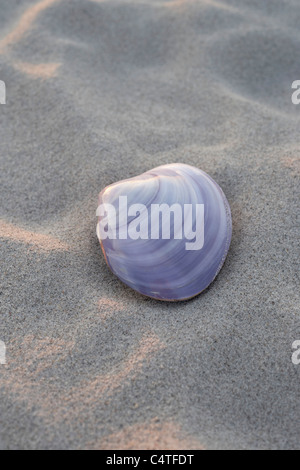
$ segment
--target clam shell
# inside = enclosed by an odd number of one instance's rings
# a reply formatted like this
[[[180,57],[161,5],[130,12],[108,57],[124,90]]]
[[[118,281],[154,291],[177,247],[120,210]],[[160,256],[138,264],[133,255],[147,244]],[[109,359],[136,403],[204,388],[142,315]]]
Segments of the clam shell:
[[[184,300],[194,297],[208,287],[219,272],[225,260],[231,242],[232,224],[230,208],[224,193],[215,181],[203,171],[189,165],[176,163],[160,166],[136,177],[115,183],[102,190],[99,196],[99,207],[106,208],[109,203],[115,210],[116,218],[111,217],[103,208],[101,214],[97,211],[98,217],[97,233],[107,263],[114,274],[123,282],[140,293],[159,300],[172,301]],[[151,210],[161,204],[181,206],[182,219],[178,216],[176,221],[172,211],[169,220],[151,216]],[[140,238],[134,239],[129,234],[142,232],[142,226],[144,231]],[[127,206],[120,205],[120,201],[127,201]],[[191,229],[194,233],[194,240],[191,240]],[[191,228],[186,229],[188,220]],[[109,231],[109,226],[113,226],[114,230]],[[144,206],[132,206],[135,204],[141,204]],[[131,207],[129,214],[126,209]],[[166,225],[170,222],[170,228]]]

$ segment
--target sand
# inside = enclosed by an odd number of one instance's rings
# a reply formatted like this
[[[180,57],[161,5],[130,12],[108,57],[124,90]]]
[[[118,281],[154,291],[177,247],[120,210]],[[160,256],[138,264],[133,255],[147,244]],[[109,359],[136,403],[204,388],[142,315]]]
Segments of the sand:
[[[97,0],[0,0],[0,77],[7,85],[7,104],[0,106],[0,237],[1,241],[0,338],[7,346],[7,365],[0,365],[0,449],[300,449],[299,430],[300,366],[292,365],[292,343],[300,338],[299,305],[299,246],[300,106],[292,105],[292,81],[300,79],[299,0]],[[218,277],[206,292],[187,303],[163,303],[142,297],[122,284],[107,268],[95,234],[97,195],[104,186],[172,161],[195,165],[210,174],[222,186],[233,211],[233,239],[228,258]]]

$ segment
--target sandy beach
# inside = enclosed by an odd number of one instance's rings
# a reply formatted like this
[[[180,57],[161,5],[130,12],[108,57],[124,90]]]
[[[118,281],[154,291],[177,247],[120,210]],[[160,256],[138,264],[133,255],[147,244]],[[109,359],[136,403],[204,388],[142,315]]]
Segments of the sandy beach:
[[[6,83],[6,104],[0,105],[0,340],[6,344],[6,365],[0,365],[0,449],[299,449],[300,391],[300,365],[292,364],[293,342],[300,339],[299,249],[300,107],[292,103],[292,83],[300,78],[300,0],[0,0],[0,80]],[[187,302],[165,303],[143,297],[120,282],[108,269],[96,236],[96,213],[98,193],[106,186],[163,164],[181,162],[203,169],[222,187],[232,209],[233,237],[227,260],[218,277],[204,293]]]

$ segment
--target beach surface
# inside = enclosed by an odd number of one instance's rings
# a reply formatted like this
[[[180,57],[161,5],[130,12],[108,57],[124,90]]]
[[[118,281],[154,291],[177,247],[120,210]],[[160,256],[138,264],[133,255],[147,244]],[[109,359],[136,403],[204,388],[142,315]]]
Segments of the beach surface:
[[[293,342],[300,339],[299,241],[300,107],[292,104],[292,83],[300,78],[300,5],[298,0],[9,0],[0,0],[0,79],[6,83],[6,104],[0,106],[0,340],[6,344],[6,365],[0,365],[0,449],[300,449],[300,366],[292,364]],[[108,269],[96,236],[96,213],[98,193],[111,183],[140,174],[156,166],[175,162],[190,164],[210,174],[222,188],[232,209],[233,237],[226,263],[211,287],[193,300],[180,303],[164,303],[144,297],[122,284]]]

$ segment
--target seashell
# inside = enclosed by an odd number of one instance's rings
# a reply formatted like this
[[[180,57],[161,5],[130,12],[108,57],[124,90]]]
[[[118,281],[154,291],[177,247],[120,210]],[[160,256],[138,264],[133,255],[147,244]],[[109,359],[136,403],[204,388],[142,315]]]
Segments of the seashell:
[[[126,284],[140,293],[159,300],[172,301],[185,300],[193,297],[205,290],[218,274],[225,260],[230,246],[232,230],[231,210],[224,193],[215,181],[203,171],[189,165],[176,163],[161,166],[135,177],[115,183],[103,189],[99,196],[97,233],[107,264],[115,275]]]

